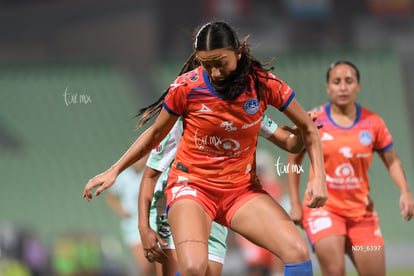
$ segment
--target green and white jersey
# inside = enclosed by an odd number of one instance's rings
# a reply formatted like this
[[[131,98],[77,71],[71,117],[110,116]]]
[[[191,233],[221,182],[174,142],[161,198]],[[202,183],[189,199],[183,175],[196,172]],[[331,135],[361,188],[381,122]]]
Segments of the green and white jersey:
[[[149,167],[162,173],[158,180],[154,189],[154,195],[152,203],[151,208],[156,208],[158,213],[160,214],[165,212],[166,203],[166,199],[164,193],[167,183],[168,177],[168,173],[171,165],[175,157],[178,145],[182,135],[183,130],[183,126],[181,116],[175,124],[171,130],[158,146],[152,150],[146,164]]]

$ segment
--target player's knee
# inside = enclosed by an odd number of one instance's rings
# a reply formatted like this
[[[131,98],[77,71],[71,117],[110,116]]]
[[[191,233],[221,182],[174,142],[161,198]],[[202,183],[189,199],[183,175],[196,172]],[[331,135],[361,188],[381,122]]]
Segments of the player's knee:
[[[331,263],[327,265],[324,266],[326,267],[322,267],[323,275],[332,276],[345,276],[345,267],[340,265],[340,264],[335,263]]]
[[[310,259],[309,250],[307,244],[304,242],[297,242],[286,252],[284,252],[282,259],[285,264],[288,263],[294,263],[305,262],[309,260]]]
[[[181,274],[184,275],[205,275],[205,274],[207,270],[207,261],[201,260],[188,260],[181,264],[180,270],[179,268]]]

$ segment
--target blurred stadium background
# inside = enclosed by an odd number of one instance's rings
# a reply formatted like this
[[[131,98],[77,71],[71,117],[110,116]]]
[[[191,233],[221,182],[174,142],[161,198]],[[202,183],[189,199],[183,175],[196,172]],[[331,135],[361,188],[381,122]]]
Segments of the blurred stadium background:
[[[89,203],[81,198],[83,188],[89,178],[101,172],[117,160],[142,131],[135,131],[135,112],[158,98],[164,88],[173,80],[191,51],[191,31],[200,24],[212,19],[224,19],[237,28],[240,38],[249,35],[253,54],[265,62],[275,56],[275,73],[290,85],[305,108],[310,109],[329,100],[325,92],[325,74],[329,63],[341,59],[349,59],[361,70],[362,88],[357,101],[381,115],[393,135],[397,151],[404,164],[410,184],[413,190],[413,130],[412,111],[414,80],[414,2],[410,0],[283,0],[263,1],[241,0],[164,1],[158,0],[0,0],[0,275],[132,275],[132,261],[120,238],[119,221],[100,197]],[[370,174],[372,193],[386,245],[387,275],[414,275],[414,224],[402,221],[398,207],[399,193],[379,158],[375,156]],[[223,275],[243,275],[245,268],[236,245],[231,244]],[[282,160],[286,155],[261,139],[259,146],[267,149]],[[281,125],[290,123],[279,112],[270,108],[268,114]],[[348,262],[350,275],[355,272]]]

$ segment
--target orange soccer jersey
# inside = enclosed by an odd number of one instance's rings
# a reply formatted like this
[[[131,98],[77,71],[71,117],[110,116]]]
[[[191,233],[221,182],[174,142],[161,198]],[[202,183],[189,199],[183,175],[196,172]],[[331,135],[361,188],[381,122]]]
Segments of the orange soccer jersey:
[[[224,188],[248,184],[254,177],[254,160],[257,138],[263,114],[268,104],[272,105],[282,111],[288,106],[294,96],[292,89],[273,75],[269,73],[269,79],[260,78],[266,89],[265,95],[259,102],[252,78],[244,91],[236,100],[223,100],[211,85],[208,75],[201,66],[194,70],[178,77],[172,85],[163,105],[169,113],[182,116],[184,129],[182,138],[179,144],[177,154],[169,175],[169,183],[192,183],[199,186]]]
[[[338,126],[332,119],[330,115],[330,105],[329,103],[312,110],[317,113],[318,118],[316,123],[324,126],[319,130],[322,143],[327,181],[328,196],[328,200],[324,208],[329,211],[345,217],[351,217],[362,216],[366,214],[372,206],[368,206],[370,202],[369,197],[369,185],[368,172],[374,151],[385,151],[393,146],[392,138],[383,120],[376,114],[357,104],[357,116],[355,121],[352,126],[345,128]],[[313,177],[312,170],[310,170],[310,180]],[[305,201],[309,199],[305,195]]]

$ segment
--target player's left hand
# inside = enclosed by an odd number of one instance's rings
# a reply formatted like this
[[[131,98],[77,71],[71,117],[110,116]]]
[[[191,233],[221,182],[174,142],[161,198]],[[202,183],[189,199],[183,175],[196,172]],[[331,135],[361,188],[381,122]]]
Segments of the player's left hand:
[[[406,192],[401,195],[399,205],[400,203],[400,207],[403,220],[409,221],[410,220],[414,217],[414,200],[411,193],[410,192]]]

